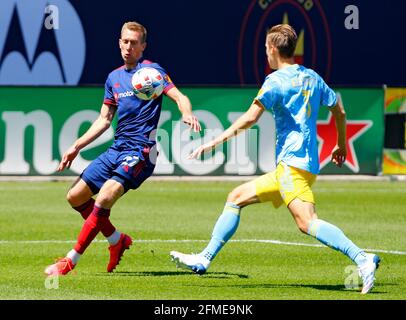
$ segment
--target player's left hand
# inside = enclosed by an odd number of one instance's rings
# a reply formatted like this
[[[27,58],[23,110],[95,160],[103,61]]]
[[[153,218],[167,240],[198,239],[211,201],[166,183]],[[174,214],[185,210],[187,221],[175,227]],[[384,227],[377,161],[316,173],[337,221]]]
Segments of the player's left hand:
[[[336,166],[341,168],[346,159],[347,152],[345,146],[344,148],[342,147],[336,146],[333,151],[332,154],[332,161]]]
[[[193,115],[192,114],[190,115],[183,115],[182,117],[182,121],[188,125],[189,125],[190,129],[194,131],[195,132],[199,132],[201,131],[201,127],[199,122],[197,118]]]

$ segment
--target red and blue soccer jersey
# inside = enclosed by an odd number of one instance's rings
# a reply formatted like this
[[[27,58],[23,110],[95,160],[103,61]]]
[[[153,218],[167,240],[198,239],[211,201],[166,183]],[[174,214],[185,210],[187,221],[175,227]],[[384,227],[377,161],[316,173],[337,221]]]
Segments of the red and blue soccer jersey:
[[[150,147],[155,144],[154,137],[151,137],[151,132],[157,129],[157,127],[160,115],[163,95],[155,99],[146,101],[136,97],[132,89],[131,79],[134,73],[141,68],[146,66],[155,68],[160,72],[164,80],[164,89],[163,93],[166,94],[174,85],[165,71],[160,65],[147,60],[141,59],[133,69],[128,70],[123,66],[111,72],[106,80],[105,87],[104,104],[117,107],[118,122],[115,135],[115,140],[113,146],[120,149],[131,149],[137,146],[146,146]]]
[[[123,185],[125,191],[138,188],[154,171],[156,156],[150,154],[151,148],[156,144],[154,131],[157,127],[160,115],[163,96],[162,95],[155,99],[146,101],[136,97],[132,89],[131,79],[134,73],[139,69],[146,66],[156,68],[164,78],[164,93],[168,92],[174,85],[162,67],[147,60],[140,60],[134,69],[128,70],[123,67],[115,70],[109,74],[105,86],[104,104],[117,107],[118,123],[113,145],[92,162],[82,173],[81,177],[96,195],[107,179],[113,179]]]

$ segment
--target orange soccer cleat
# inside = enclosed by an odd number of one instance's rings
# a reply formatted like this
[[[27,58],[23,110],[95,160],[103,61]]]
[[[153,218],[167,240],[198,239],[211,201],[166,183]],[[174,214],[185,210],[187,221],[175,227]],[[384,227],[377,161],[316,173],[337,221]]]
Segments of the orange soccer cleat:
[[[109,248],[110,254],[110,258],[109,262],[107,266],[107,272],[112,272],[116,267],[119,263],[121,258],[123,255],[125,250],[130,248],[129,247],[132,245],[132,241],[131,237],[123,233],[120,235],[120,239],[116,245],[110,245]]]
[[[70,258],[66,257],[64,258],[59,258],[55,264],[50,265],[46,267],[45,271],[44,271],[46,275],[50,276],[61,275],[65,275],[69,272],[74,269],[75,265]]]

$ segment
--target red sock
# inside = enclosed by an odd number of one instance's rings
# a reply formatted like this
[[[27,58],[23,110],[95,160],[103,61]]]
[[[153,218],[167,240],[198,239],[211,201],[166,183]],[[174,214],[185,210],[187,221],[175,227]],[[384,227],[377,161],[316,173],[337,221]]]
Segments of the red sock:
[[[88,201],[81,205],[73,208],[74,209],[80,213],[84,220],[86,220],[91,213],[93,209],[95,201],[92,197]]]
[[[92,212],[86,220],[82,228],[78,237],[78,240],[74,248],[79,254],[83,254],[83,253],[93,240],[101,229],[107,225],[109,221],[110,209],[106,209],[95,206]]]
[[[81,205],[73,208],[74,209],[80,213],[84,220],[86,220],[89,216],[93,210],[95,202],[96,201],[92,198],[91,197],[88,201]],[[109,220],[105,223],[105,224],[100,231],[101,231],[104,236],[107,237],[111,236],[116,229]]]

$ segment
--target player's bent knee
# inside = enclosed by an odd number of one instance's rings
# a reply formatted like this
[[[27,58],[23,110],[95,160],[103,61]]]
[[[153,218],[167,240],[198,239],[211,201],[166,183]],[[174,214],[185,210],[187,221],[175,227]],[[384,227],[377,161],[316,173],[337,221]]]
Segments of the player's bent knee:
[[[297,219],[296,222],[298,228],[302,233],[307,234],[308,234],[309,227],[311,222],[311,219]]]
[[[227,198],[227,202],[230,202],[236,205],[241,206],[243,203],[243,193],[240,187],[237,187],[229,193]]]
[[[71,206],[72,207],[74,208],[79,206],[83,204],[87,201],[89,200],[89,198],[85,198],[81,195],[80,194],[76,194],[69,192],[68,192],[66,196],[66,199]]]
[[[104,194],[100,194],[97,198],[96,203],[97,201],[97,204],[105,208],[109,206],[114,200],[114,197],[112,195]]]
[[[120,194],[118,194],[111,192],[108,193],[106,192],[99,194],[96,200],[96,205],[100,206],[107,209],[112,207],[112,206],[120,196]]]
[[[227,197],[227,202],[231,202],[235,204],[237,203],[235,203],[238,198],[238,191],[237,193],[235,189],[229,193]]]
[[[256,195],[255,190],[252,190],[252,186],[248,185],[249,184],[245,184],[235,188],[235,189],[230,192],[227,198],[227,202],[230,202],[242,208],[248,205],[259,202],[259,200],[257,196]]]
[[[305,234],[309,233],[308,232],[308,224],[302,223],[303,224],[298,224],[298,227],[299,231],[300,231]]]
[[[77,205],[78,197],[76,193],[71,191],[70,189],[66,195],[66,199],[70,204],[71,206],[75,206]]]

